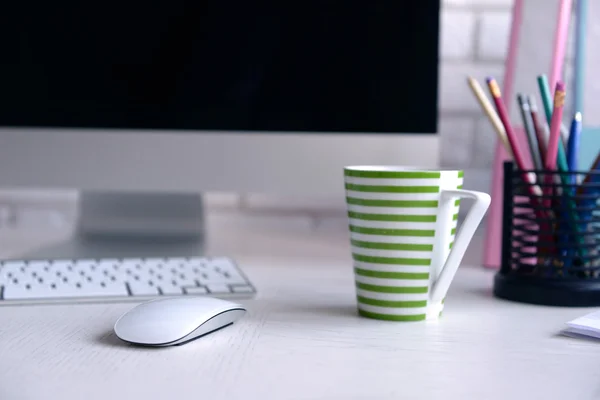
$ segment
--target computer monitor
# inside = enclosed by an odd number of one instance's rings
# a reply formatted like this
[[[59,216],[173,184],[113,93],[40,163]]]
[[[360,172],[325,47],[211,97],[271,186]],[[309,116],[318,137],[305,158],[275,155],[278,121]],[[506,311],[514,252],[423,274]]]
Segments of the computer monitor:
[[[413,2],[392,0],[362,1],[311,0],[302,2],[186,1],[152,2],[108,0],[95,4],[71,0],[35,1],[10,3],[3,8],[0,39],[0,187],[77,189],[81,194],[80,234],[87,237],[146,236],[157,238],[197,238],[202,236],[201,194],[212,191],[311,196],[343,196],[342,166],[353,164],[384,164],[437,166],[439,147],[437,127],[439,0]]]

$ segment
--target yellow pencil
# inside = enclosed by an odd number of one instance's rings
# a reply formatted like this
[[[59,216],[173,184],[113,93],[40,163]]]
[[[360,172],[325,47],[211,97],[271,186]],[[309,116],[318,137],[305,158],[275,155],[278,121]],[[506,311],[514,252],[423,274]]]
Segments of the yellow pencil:
[[[484,92],[477,80],[471,77],[468,77],[468,82],[475,96],[491,123],[510,158],[514,158],[511,147],[507,138],[506,131],[496,111]]]

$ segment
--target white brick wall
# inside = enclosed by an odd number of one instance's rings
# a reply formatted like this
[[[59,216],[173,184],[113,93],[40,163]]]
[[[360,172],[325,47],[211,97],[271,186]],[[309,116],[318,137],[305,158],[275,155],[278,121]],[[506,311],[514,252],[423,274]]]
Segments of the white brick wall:
[[[441,55],[442,59],[469,59],[473,57],[475,46],[473,39],[476,25],[476,15],[468,10],[454,10],[450,9],[440,15],[440,33]]]
[[[486,13],[481,13],[479,16],[478,31],[474,38],[477,43],[477,50],[476,54],[477,60],[497,62],[504,63],[508,47],[511,19],[511,14],[505,10],[503,11],[493,11]]]
[[[439,129],[442,142],[441,162],[444,167],[462,168],[467,170],[465,177],[465,187],[486,191],[490,190],[490,180],[495,144],[495,135],[488,122],[482,115],[480,108],[466,84],[466,77],[470,75],[482,82],[488,76],[493,76],[502,85],[505,58],[508,45],[513,0],[443,0],[442,5],[440,46],[441,44]]]

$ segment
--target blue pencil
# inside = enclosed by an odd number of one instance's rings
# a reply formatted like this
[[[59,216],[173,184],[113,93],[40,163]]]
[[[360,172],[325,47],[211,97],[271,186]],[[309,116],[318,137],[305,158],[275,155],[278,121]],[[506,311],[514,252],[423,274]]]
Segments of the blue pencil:
[[[578,169],[578,158],[580,139],[582,128],[582,117],[580,112],[576,112],[571,124],[570,131],[567,148],[567,159],[570,173],[572,173]],[[571,177],[572,185],[577,183],[575,174],[573,174],[569,176]]]
[[[570,128],[567,146],[567,160],[569,172],[568,179],[569,186],[564,189],[566,197],[565,199],[567,204],[572,204],[571,198],[575,195],[576,185],[578,182],[576,171],[578,170],[578,160],[579,146],[582,127],[582,116],[580,112],[576,112],[573,118]],[[570,265],[572,261],[572,257],[578,252],[572,248],[573,244],[569,244],[569,234],[564,239],[567,243],[567,253],[570,257],[567,257],[567,264]],[[565,230],[575,232],[579,226],[577,221],[582,216],[578,214],[576,219],[570,221],[570,224],[565,224]],[[565,217],[569,219],[569,213],[564,213]]]

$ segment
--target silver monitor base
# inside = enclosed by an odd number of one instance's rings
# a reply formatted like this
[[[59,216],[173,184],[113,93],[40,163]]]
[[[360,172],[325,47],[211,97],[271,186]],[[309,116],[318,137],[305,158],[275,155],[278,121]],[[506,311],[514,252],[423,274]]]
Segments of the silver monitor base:
[[[201,238],[204,232],[203,206],[201,194],[109,193],[87,193],[80,194],[80,212],[78,224],[78,230],[81,235],[91,237],[112,237],[119,236],[123,237],[169,239],[178,238],[184,239]]]
[[[203,204],[201,194],[111,193],[81,193],[78,223],[74,235],[70,240],[32,251],[22,256],[27,259],[40,258],[98,258],[105,257],[112,258],[135,257],[188,257],[201,255],[203,251],[205,227]]]

